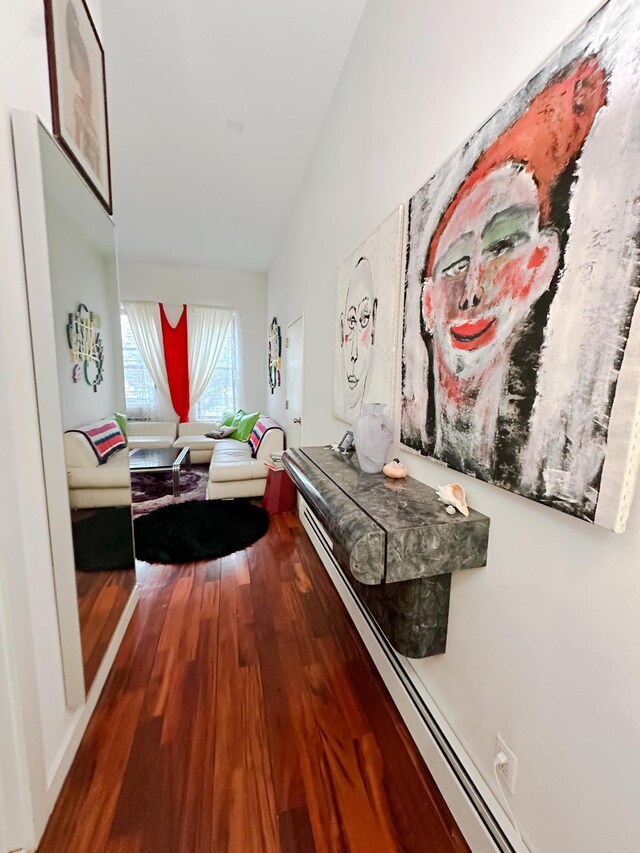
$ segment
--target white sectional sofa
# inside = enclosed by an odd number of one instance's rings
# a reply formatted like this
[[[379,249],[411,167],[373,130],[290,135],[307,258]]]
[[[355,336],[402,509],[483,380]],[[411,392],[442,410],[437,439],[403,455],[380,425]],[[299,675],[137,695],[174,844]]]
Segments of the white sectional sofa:
[[[251,445],[233,438],[223,439],[208,438],[206,434],[215,430],[217,425],[213,422],[195,421],[184,423],[130,421],[128,425],[129,448],[146,447],[190,447],[191,462],[196,464],[210,462],[207,497],[211,499],[223,499],[260,496],[264,494],[268,471],[264,463],[269,460],[271,453],[284,450],[284,433],[278,425],[268,419],[260,418],[256,426],[257,432],[261,434],[261,425],[266,428],[261,438],[254,457]]]
[[[205,434],[214,431],[217,425],[212,422],[199,421],[177,424],[169,422],[141,422],[130,421],[128,425],[129,447],[190,447],[191,462],[196,464],[210,462],[207,498],[212,499],[224,499],[259,496],[264,494],[268,471],[264,463],[269,460],[271,453],[284,450],[284,434],[281,428],[270,419],[260,418],[256,426],[258,434],[266,426],[254,456],[250,443],[233,439],[211,439]]]
[[[131,503],[129,464],[129,450],[139,448],[191,447],[191,461],[197,464],[210,461],[207,494],[208,499],[227,499],[260,496],[264,494],[268,472],[265,463],[273,452],[284,450],[284,432],[273,420],[260,417],[251,436],[253,443],[232,439],[209,439],[205,433],[215,430],[215,424],[207,422],[193,422],[177,425],[171,422],[128,422],[128,448],[112,455],[104,464],[100,465],[86,437],[77,431],[64,433],[64,446],[71,507],[75,509],[127,505]]]
[[[100,464],[86,437],[79,432],[66,432],[63,437],[70,506],[74,509],[85,509],[103,507],[125,506],[131,504],[130,474],[129,470],[128,449],[121,450],[111,456],[104,464]]]
[[[209,481],[206,496],[210,499],[224,499],[262,496],[265,490],[268,471],[264,463],[269,460],[270,454],[284,449],[284,432],[273,423],[264,434],[253,458],[250,443],[237,441],[232,438],[215,440],[209,471]]]

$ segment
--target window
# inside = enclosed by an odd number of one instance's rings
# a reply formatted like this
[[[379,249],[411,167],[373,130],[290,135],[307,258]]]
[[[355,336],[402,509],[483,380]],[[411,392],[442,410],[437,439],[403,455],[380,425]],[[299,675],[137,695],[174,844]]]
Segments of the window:
[[[195,420],[212,421],[217,421],[227,412],[236,411],[237,406],[236,375],[237,345],[236,322],[234,317],[231,322],[221,354],[207,387],[195,406]]]
[[[121,326],[123,354],[126,413],[129,419],[144,420],[153,420],[158,418],[158,394],[157,389],[142,359],[135,340],[127,313],[122,309],[121,314]]]

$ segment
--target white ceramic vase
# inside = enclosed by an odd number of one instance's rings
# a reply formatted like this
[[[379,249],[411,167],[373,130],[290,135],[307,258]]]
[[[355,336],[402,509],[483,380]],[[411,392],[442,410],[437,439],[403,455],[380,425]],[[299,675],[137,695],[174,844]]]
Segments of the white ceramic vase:
[[[362,471],[366,473],[377,473],[381,471],[386,459],[393,435],[392,421],[384,412],[385,404],[379,403],[371,403],[363,405],[353,424],[353,429],[358,460]]]

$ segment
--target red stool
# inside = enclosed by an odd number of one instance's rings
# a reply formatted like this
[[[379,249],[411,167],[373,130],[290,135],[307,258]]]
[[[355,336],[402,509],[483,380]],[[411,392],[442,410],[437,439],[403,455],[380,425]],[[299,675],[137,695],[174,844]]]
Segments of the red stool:
[[[275,470],[268,468],[267,482],[262,502],[262,507],[268,512],[274,514],[291,511],[296,507],[296,490],[295,486],[284,469]]]

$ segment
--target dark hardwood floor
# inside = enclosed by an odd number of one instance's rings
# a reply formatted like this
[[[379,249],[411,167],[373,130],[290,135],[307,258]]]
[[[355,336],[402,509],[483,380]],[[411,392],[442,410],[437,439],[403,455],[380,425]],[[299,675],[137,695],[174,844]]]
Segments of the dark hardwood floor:
[[[89,691],[136,581],[135,571],[131,570],[76,572],[76,583],[85,687]]]
[[[468,850],[310,542],[293,513],[274,516],[268,534],[248,550],[214,562],[170,567],[141,565],[141,598],[38,851],[42,853],[263,853],[391,853],[397,851],[444,853]]]
[[[86,509],[73,509],[71,514],[74,555],[76,567],[76,583],[85,686],[86,692],[90,689],[108,646],[136,582],[136,575],[131,524],[131,512],[129,506],[117,506]]]

